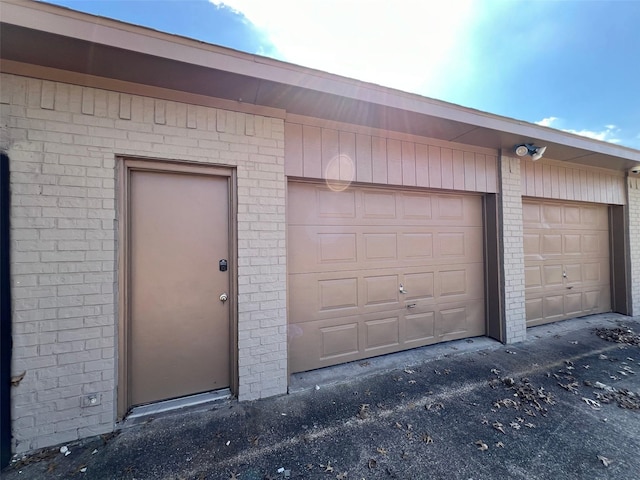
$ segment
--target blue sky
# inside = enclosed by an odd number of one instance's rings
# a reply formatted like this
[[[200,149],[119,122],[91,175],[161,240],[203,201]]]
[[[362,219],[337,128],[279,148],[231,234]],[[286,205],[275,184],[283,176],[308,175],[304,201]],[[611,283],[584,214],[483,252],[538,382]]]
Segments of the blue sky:
[[[213,43],[403,90],[481,110],[640,149],[640,0],[433,0],[156,0],[48,0],[55,4]]]

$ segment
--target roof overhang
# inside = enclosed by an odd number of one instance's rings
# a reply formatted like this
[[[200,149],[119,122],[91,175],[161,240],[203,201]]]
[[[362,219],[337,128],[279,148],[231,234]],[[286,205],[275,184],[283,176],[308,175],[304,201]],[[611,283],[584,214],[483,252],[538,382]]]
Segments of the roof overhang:
[[[503,117],[392,89],[225,48],[51,5],[25,0],[3,0],[0,28],[0,59],[206,96],[283,110],[287,113],[367,126],[510,152],[516,144],[531,143],[548,147],[545,156],[557,160],[621,171],[626,171],[640,163],[640,151],[614,144],[591,139],[526,122]]]

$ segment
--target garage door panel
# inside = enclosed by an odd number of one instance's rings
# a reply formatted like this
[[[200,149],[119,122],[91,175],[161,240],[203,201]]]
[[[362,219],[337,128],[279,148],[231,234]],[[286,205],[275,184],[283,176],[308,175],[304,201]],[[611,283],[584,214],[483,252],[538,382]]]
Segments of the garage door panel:
[[[377,349],[398,346],[400,342],[399,321],[399,316],[364,322],[364,331],[365,337],[364,350],[367,352]]]
[[[375,269],[384,266],[391,268],[407,268],[417,265],[435,265],[458,264],[483,261],[483,233],[480,227],[447,227],[443,233],[434,228],[404,227],[398,232],[398,227],[388,226],[373,227],[367,226],[300,226],[289,226],[288,239],[290,244],[305,246],[290,252],[288,259],[288,270],[290,274],[337,271],[350,271],[356,269]]]
[[[405,343],[411,345],[422,342],[433,342],[435,335],[435,311],[428,311],[426,312],[411,314],[405,316]]]
[[[351,202],[348,207],[337,205],[332,191],[321,185],[291,183],[289,189],[288,250],[290,362],[291,371],[301,371],[452,339],[484,334],[484,259],[481,197],[469,195],[451,195],[351,187],[349,196],[341,196],[337,201]],[[329,206],[321,206],[320,202],[329,202]]]
[[[399,293],[398,286],[400,283],[397,275],[383,275],[381,276],[367,276],[363,277],[364,289],[364,306],[370,306],[384,304],[398,304],[399,300]]]
[[[525,288],[527,325],[531,326],[593,313],[610,312],[608,210],[606,205],[580,204],[576,202],[565,202],[534,200],[523,200],[525,264]]]

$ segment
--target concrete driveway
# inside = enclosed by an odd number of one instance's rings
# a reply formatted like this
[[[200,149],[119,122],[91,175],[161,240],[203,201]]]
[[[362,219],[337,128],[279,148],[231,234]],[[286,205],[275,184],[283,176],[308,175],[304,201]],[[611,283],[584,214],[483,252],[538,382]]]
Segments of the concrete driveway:
[[[485,339],[465,340],[297,376],[292,381],[293,393],[281,397],[242,403],[230,401],[126,425],[115,435],[67,446],[71,453],[65,456],[58,447],[14,463],[2,473],[7,480],[23,479],[269,479],[489,479],[640,479],[640,360],[640,346],[632,344],[640,338],[640,321],[609,313],[530,329],[527,342],[507,346]],[[596,328],[611,339],[622,333],[623,344],[605,340],[596,335]]]

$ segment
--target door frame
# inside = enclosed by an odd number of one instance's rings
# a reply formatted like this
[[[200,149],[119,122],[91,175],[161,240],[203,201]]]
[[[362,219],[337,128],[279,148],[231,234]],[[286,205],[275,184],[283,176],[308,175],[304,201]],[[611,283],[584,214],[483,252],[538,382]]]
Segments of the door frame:
[[[118,157],[116,166],[117,176],[117,199],[116,222],[118,244],[117,253],[118,266],[117,279],[118,284],[117,291],[118,324],[117,347],[118,358],[116,387],[117,393],[117,420],[123,419],[131,408],[129,390],[129,358],[130,306],[129,302],[130,290],[130,266],[129,257],[131,228],[129,210],[131,171],[148,171],[160,173],[176,173],[222,177],[226,178],[228,187],[229,223],[228,237],[229,253],[229,311],[230,389],[233,395],[237,395],[238,387],[238,356],[237,305],[237,206],[236,171],[233,167],[187,162],[181,162],[129,157]]]

